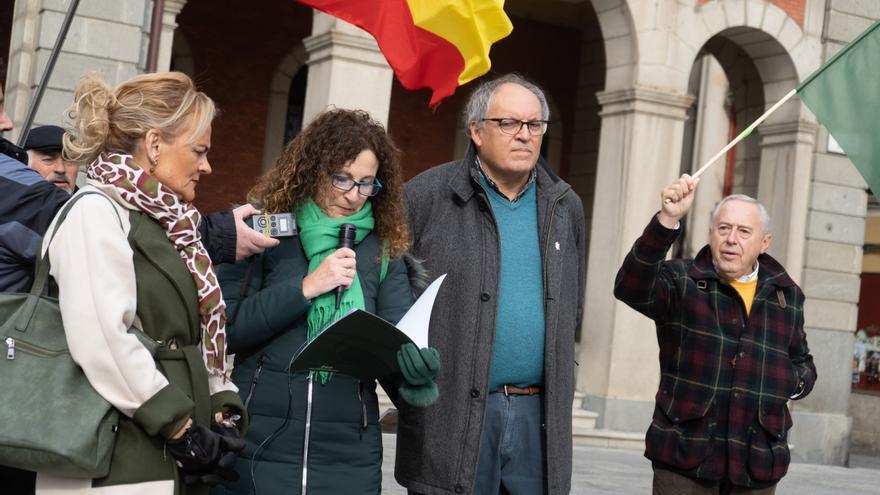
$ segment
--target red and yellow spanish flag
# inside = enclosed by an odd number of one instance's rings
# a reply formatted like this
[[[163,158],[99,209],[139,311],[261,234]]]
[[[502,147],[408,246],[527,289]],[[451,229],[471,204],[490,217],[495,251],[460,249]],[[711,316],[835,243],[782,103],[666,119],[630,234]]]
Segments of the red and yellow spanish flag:
[[[372,34],[402,85],[411,90],[427,87],[433,91],[430,106],[435,106],[443,99],[453,94],[456,88],[488,72],[490,66],[489,51],[492,44],[510,34],[513,26],[503,10],[504,0],[298,0],[302,3],[353,24]]]

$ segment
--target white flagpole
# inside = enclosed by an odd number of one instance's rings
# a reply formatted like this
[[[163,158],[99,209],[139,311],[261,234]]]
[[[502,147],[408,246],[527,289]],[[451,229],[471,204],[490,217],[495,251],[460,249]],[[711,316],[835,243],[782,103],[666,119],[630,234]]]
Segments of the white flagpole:
[[[714,162],[742,140],[750,135],[755,128],[789,99],[797,93],[796,89],[793,89],[771,107],[733,140],[714,156],[706,162],[693,174],[692,178],[697,178],[709,168]]]
[[[692,176],[692,178],[698,178],[714,163],[734,146],[751,134],[754,129],[781,106],[797,93],[797,89],[794,88],[765,112],[748,127],[744,130],[733,140],[715,155],[701,166]],[[663,202],[670,203],[671,199],[667,198]]]

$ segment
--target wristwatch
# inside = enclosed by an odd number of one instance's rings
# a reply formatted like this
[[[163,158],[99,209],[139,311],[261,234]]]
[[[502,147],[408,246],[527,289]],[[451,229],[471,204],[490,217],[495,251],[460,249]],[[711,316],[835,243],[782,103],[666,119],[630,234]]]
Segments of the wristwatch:
[[[223,417],[220,423],[223,426],[229,428],[237,428],[237,421],[241,419],[241,416],[238,414],[233,414],[223,413]]]

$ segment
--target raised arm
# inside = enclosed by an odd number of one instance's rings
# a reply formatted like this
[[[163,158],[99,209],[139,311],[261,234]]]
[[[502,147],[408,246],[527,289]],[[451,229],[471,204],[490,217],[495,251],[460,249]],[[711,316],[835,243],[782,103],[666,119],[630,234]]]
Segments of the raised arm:
[[[679,223],[693,203],[695,187],[699,181],[685,174],[666,188],[660,193],[661,211],[653,217],[626,257],[616,277],[614,289],[615,297],[641,313],[653,319],[659,318],[674,308],[675,302],[674,279],[662,268],[667,251],[680,233]]]

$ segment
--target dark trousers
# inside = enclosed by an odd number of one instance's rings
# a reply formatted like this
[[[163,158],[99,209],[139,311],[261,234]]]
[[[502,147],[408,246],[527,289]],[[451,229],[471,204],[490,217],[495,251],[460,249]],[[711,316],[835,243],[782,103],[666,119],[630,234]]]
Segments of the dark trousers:
[[[774,495],[776,486],[756,489],[734,486],[728,481],[712,481],[696,479],[654,465],[653,495],[717,495],[738,494],[761,495]]]

